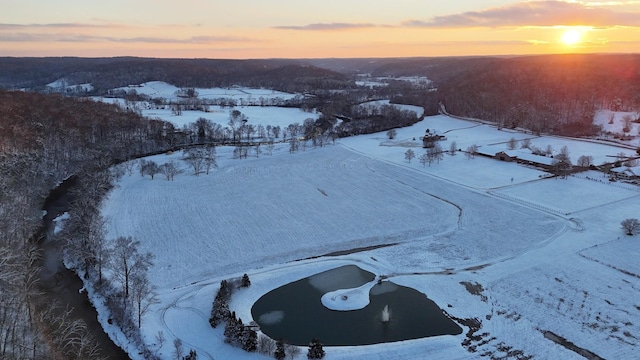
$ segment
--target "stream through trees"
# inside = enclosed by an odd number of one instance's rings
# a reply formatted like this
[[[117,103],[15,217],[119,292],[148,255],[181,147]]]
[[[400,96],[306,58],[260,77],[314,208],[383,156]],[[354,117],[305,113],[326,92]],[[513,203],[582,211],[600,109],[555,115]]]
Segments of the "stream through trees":
[[[43,223],[40,232],[36,237],[38,246],[42,251],[42,265],[40,275],[40,294],[44,300],[50,303],[56,302],[62,306],[59,315],[62,316],[64,311],[68,311],[71,319],[81,319],[86,325],[87,332],[91,334],[101,349],[101,353],[109,360],[130,360],[128,354],[115,344],[104,331],[97,319],[97,312],[89,300],[86,291],[81,291],[84,287],[82,280],[75,272],[66,268],[63,263],[63,245],[60,241],[56,241],[52,235],[55,228],[54,219],[69,210],[72,197],[71,190],[77,182],[77,177],[70,177],[55,189],[51,191],[44,204],[43,208],[46,212],[42,219]]]

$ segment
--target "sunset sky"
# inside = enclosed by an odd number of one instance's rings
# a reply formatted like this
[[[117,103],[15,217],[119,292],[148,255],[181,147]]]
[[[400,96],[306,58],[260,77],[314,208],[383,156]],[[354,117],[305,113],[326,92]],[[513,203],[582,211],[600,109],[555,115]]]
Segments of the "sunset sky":
[[[140,0],[0,0],[0,56],[84,56],[89,57],[132,56],[186,58],[235,58],[399,57],[424,56],[530,54],[579,52],[594,53],[621,53],[640,52],[640,1],[563,1],[459,0],[436,1],[418,0]]]

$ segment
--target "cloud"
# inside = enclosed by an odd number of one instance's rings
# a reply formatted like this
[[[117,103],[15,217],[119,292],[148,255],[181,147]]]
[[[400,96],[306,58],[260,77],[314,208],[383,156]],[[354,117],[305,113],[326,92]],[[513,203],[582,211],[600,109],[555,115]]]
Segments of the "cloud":
[[[475,27],[531,26],[586,25],[598,27],[621,26],[629,26],[633,27],[640,26],[640,11],[617,11],[610,8],[605,9],[594,4],[558,1],[532,1],[530,2],[522,2],[507,6],[491,8],[478,11],[472,11],[456,14],[435,17],[427,21],[411,20],[404,22],[402,26],[411,27],[446,28]]]
[[[389,27],[385,25],[379,25],[367,23],[316,23],[300,26],[273,26],[274,29],[296,30],[315,31],[327,31],[346,30],[361,29],[381,27]]]
[[[388,25],[368,23],[317,23],[295,26],[273,26],[274,29],[309,31],[333,31],[378,28],[457,28],[482,27],[561,26],[577,26],[608,27],[617,26],[640,27],[640,13],[634,5],[640,3],[640,1],[574,1],[545,0],[541,1],[524,1],[505,6],[434,17],[428,20],[408,20],[397,25]],[[635,10],[627,10],[631,8]]]
[[[76,42],[80,43],[99,42],[128,43],[142,43],[165,44],[205,44],[226,43],[249,42],[259,42],[260,40],[241,37],[213,36],[195,36],[183,39],[175,38],[153,37],[120,37],[98,36],[82,34],[53,34],[31,33],[18,33],[4,34],[0,33],[0,42]]]
[[[75,23],[60,23],[38,24],[20,24],[0,23],[0,30],[14,30],[19,29],[23,30],[32,29],[69,29],[92,28],[118,28],[123,27],[123,25],[113,24],[105,23],[107,24],[97,24]]]

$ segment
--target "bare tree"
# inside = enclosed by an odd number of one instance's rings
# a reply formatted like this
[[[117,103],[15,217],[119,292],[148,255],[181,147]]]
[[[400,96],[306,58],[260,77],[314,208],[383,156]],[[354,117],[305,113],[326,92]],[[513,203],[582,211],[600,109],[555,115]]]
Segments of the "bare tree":
[[[228,125],[229,125],[232,131],[233,140],[234,142],[240,140],[241,133],[240,132],[241,128],[248,120],[247,116],[243,114],[238,110],[232,110],[230,113]]]
[[[290,359],[294,359],[300,354],[302,350],[297,346],[285,342],[284,344],[285,352],[289,358]]]
[[[457,143],[454,141],[452,141],[449,148],[449,155],[454,156],[457,150]]]
[[[300,141],[296,138],[294,138],[292,137],[289,141],[289,146],[290,144],[289,151],[290,153],[294,153],[298,151],[300,145]]]
[[[138,249],[140,242],[134,241],[132,237],[118,237],[113,243],[111,251],[111,265],[115,278],[121,283],[123,295],[125,301],[129,298],[131,286],[131,279],[132,275],[138,276],[148,270],[153,264],[152,260],[153,256],[150,252],[144,253],[139,253]]]
[[[210,171],[211,168],[216,168],[218,167],[217,162],[216,150],[214,146],[209,146],[204,149],[204,155],[203,153],[204,159],[205,172],[207,176],[208,175]]]
[[[624,115],[621,120],[623,125],[623,126],[622,130],[625,134],[630,132],[631,130],[632,123],[633,119],[631,115],[627,114],[628,115]]]
[[[521,141],[521,148],[524,149],[529,149],[531,145],[531,140],[528,138],[526,138]]]
[[[509,150],[513,150],[517,148],[517,141],[513,136],[507,143],[507,147]]]
[[[199,176],[202,170],[205,165],[205,152],[201,149],[192,148],[184,151],[182,160],[188,163],[192,167],[194,171],[194,175]]]
[[[168,181],[173,181],[176,175],[180,174],[182,172],[179,168],[178,164],[175,160],[171,160],[160,166],[160,170],[162,174],[166,177]]]
[[[409,161],[409,163],[410,163],[412,159],[416,156],[414,151],[412,149],[408,149],[405,153],[405,159]]]
[[[593,158],[594,157],[590,156],[583,155],[579,157],[577,161],[577,166],[584,167],[588,167],[593,164]]]
[[[272,126],[272,131],[273,135],[275,138],[279,138],[280,136],[281,129],[280,126],[274,126],[273,128]]]
[[[134,168],[135,166],[135,161],[131,160],[124,162],[124,167],[127,172],[129,176],[131,176]]]
[[[622,152],[617,153],[616,156],[616,161],[622,162],[626,161],[629,157],[626,153],[621,151]]]
[[[156,162],[151,160],[149,160],[144,163],[142,171],[145,174],[150,176],[152,180],[154,179],[155,175],[161,172],[160,168]]]
[[[90,235],[89,239],[90,243],[90,258],[98,274],[98,283],[101,285],[103,277],[103,268],[108,264],[110,252],[106,242],[106,228],[107,220],[98,213],[93,219],[90,226]]]
[[[269,337],[262,334],[261,333],[258,337],[258,352],[265,355],[272,355],[274,352],[276,348],[276,342],[272,339]]]
[[[258,125],[256,128],[257,137],[261,139],[263,139],[266,137],[266,133],[265,128],[262,124],[258,124]]]
[[[432,161],[432,158],[430,157],[428,152],[426,152],[420,156],[419,159],[420,163],[423,164],[423,167],[428,163],[430,167],[430,165]]]
[[[466,148],[465,156],[469,159],[475,158],[475,154],[476,155],[478,150],[478,146],[474,144]]]
[[[100,355],[100,349],[98,344],[88,331],[84,321],[77,319],[73,319],[72,310],[67,306],[65,310],[56,303],[49,305],[47,309],[40,312],[37,323],[43,324],[47,327],[46,331],[48,340],[52,343],[52,358],[77,359],[105,359],[106,357]]]
[[[397,133],[398,132],[394,129],[391,129],[387,131],[386,134],[387,135],[389,139],[394,139]]]
[[[545,152],[546,155],[549,156],[553,154],[553,147],[551,145],[547,145],[544,152]]]
[[[443,155],[444,151],[439,143],[435,143],[433,147],[428,149],[427,150],[428,153],[431,153],[431,155],[436,162],[439,163],[439,161],[443,159]]]
[[[161,330],[159,330],[155,337],[155,338],[158,343],[158,347],[161,348],[166,340],[166,338],[163,331]]]
[[[297,137],[300,130],[300,124],[298,123],[295,123],[288,125],[287,129],[289,133],[291,138],[295,138]]]
[[[174,354],[177,360],[181,360],[182,358],[183,350],[184,352],[183,347],[182,340],[178,338],[176,338],[173,343],[174,345]]]
[[[138,271],[131,274],[131,297],[136,309],[138,321],[138,328],[140,328],[142,315],[147,312],[150,306],[158,302],[156,287],[149,282],[147,275],[147,271],[145,268],[144,271]]]
[[[143,159],[139,159],[138,163],[138,167],[140,176],[144,177],[145,176],[145,172],[146,164],[147,160]]]
[[[246,158],[248,157],[249,147],[248,145],[240,143],[239,143],[234,147],[233,154],[234,158],[243,159],[241,158]]]
[[[254,126],[250,124],[248,125],[243,126],[243,127],[246,134],[246,139],[247,141],[254,138],[252,136],[255,132],[256,131]]]
[[[638,219],[634,218],[630,218],[623,220],[621,223],[622,228],[624,229],[627,235],[632,236],[640,227],[640,222]]]

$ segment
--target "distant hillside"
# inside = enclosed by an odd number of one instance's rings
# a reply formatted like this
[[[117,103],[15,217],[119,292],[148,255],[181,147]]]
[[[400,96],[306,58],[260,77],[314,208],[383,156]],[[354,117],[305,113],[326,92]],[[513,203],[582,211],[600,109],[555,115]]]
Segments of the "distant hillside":
[[[608,109],[618,111],[640,111],[640,55],[577,55],[554,55],[506,58],[484,62],[470,63],[453,75],[439,87],[439,96],[449,112],[459,115],[491,120],[505,127],[523,127],[538,132],[546,132],[570,135],[588,135],[596,133],[599,129],[593,127],[592,120],[597,109]]]
[[[595,111],[601,109],[636,112],[640,115],[640,54],[568,54],[559,55],[495,57],[409,58],[387,59],[324,59],[310,60],[312,64],[351,74],[365,73],[374,76],[425,76],[433,81],[438,90],[438,98],[451,114],[494,121],[501,127],[522,127],[537,132],[554,133],[568,135],[592,135],[601,130],[593,125]]]
[[[63,78],[71,84],[91,83],[94,87],[94,93],[99,94],[105,93],[109,89],[156,80],[170,83],[180,87],[222,87],[236,85],[263,87],[286,91],[303,91],[308,88],[330,85],[332,89],[347,87],[351,84],[343,74],[305,64],[295,60],[227,60],[205,59],[163,59],[126,57],[114,58],[75,58],[71,57],[49,58],[6,58],[0,58],[0,88],[9,89],[27,88],[33,90],[45,90],[45,85]]]
[[[163,81],[179,87],[225,87],[233,85],[268,88],[292,93],[342,89],[354,89],[357,74],[369,74],[374,77],[422,76],[431,79],[437,88],[437,93],[401,84],[373,89],[361,89],[350,92],[350,98],[338,99],[334,96],[320,104],[308,105],[314,108],[341,101],[346,103],[335,113],[345,113],[345,108],[366,98],[387,98],[402,103],[424,106],[428,114],[435,113],[439,100],[451,114],[494,121],[502,127],[523,127],[536,132],[555,133],[569,135],[590,135],[599,132],[592,122],[596,110],[604,109],[640,112],[640,55],[598,55],[559,55],[496,57],[313,59],[280,59],[246,60],[122,58],[0,58],[0,88],[46,91],[45,85],[60,79],[76,85],[89,83],[94,87],[90,94],[104,94],[109,89],[156,80]]]

